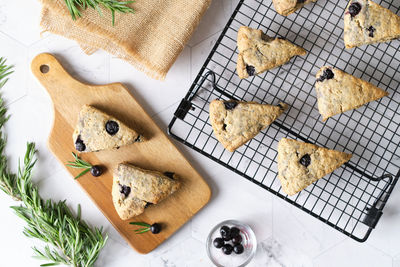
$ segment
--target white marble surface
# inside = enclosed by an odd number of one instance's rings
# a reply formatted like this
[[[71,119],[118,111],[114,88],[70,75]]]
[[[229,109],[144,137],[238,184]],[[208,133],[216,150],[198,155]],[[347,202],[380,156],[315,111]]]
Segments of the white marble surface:
[[[12,1],[0,0],[0,56],[8,57],[8,63],[16,65],[15,71],[2,93],[8,104],[12,117],[7,125],[8,145],[7,149],[12,168],[16,168],[18,156],[23,155],[26,141],[35,141],[39,150],[35,179],[43,196],[56,200],[67,199],[72,208],[81,202],[83,209],[83,216],[91,225],[104,226],[110,237],[108,244],[102,252],[96,266],[184,267],[212,266],[205,253],[205,241],[208,231],[221,220],[234,219],[246,222],[253,227],[260,242],[256,257],[249,266],[400,266],[400,208],[397,202],[400,198],[399,188],[395,189],[381,220],[366,243],[358,243],[352,240],[214,162],[178,143],[177,145],[209,183],[213,191],[211,202],[180,230],[153,252],[147,255],[140,255],[131,249],[49,151],[45,143],[52,124],[53,117],[50,99],[31,74],[29,68],[30,60],[39,52],[50,52],[56,54],[73,75],[84,81],[99,84],[119,81],[125,83],[164,130],[180,100],[186,92],[220,33],[238,0],[215,0],[198,29],[168,75],[165,82],[152,80],[126,63],[100,51],[91,56],[84,55],[75,43],[61,37],[44,33],[40,35],[39,21],[40,5],[38,1]],[[0,239],[0,266],[37,266],[41,263],[31,257],[34,241],[26,238],[22,233],[24,224],[17,218],[9,207],[15,203],[0,192],[0,212],[1,216]]]

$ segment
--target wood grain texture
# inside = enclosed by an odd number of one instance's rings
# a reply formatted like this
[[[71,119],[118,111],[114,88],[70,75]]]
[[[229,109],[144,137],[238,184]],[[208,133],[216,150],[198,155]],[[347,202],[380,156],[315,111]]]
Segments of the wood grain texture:
[[[153,250],[182,226],[209,201],[211,194],[209,186],[172,143],[163,131],[159,128],[125,87],[119,83],[97,86],[84,84],[71,77],[64,69],[54,56],[50,54],[40,54],[33,59],[31,66],[32,72],[49,93],[54,105],[54,124],[48,142],[49,148],[64,166],[67,161],[72,159],[71,152],[75,150],[72,135],[81,108],[84,104],[88,104],[114,116],[146,137],[148,141],[127,146],[115,150],[80,154],[81,158],[93,164],[101,164],[107,169],[103,175],[97,178],[87,174],[76,180],[89,195],[98,207],[129,244],[140,253],[147,253]],[[114,209],[111,193],[112,183],[112,171],[119,162],[128,162],[145,169],[161,171],[161,172],[170,171],[179,175],[182,186],[177,192],[159,204],[151,206],[141,215],[127,221],[121,220]],[[129,225],[129,221],[142,221],[150,223],[158,222],[162,224],[163,229],[160,234],[154,235],[149,233],[138,235],[134,234],[135,226]],[[81,171],[66,167],[72,175],[71,179]]]

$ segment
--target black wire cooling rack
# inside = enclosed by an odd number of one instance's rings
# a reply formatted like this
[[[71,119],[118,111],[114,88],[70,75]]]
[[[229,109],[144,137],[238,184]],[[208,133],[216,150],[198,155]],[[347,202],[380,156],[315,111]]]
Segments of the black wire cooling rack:
[[[361,242],[366,240],[382,215],[382,211],[400,175],[400,113],[400,44],[398,40],[387,43],[346,50],[343,41],[343,14],[348,0],[320,0],[315,4],[308,5],[296,13],[286,17],[276,13],[270,0],[241,0],[208,57],[187,94],[178,107],[168,127],[169,133],[179,141],[228,168],[345,234]],[[291,198],[283,193],[277,175],[277,143],[283,136],[313,143],[321,146],[354,154],[351,161]],[[209,120],[209,102],[215,99],[233,99],[272,104],[277,104],[282,101],[290,105],[290,109],[268,128],[233,153],[226,151],[214,136]],[[331,65],[363,79],[389,92],[389,96],[352,111],[337,115],[323,123],[318,111],[314,85],[316,72],[324,65]],[[236,43],[237,31],[241,25],[259,28],[271,36],[281,36],[309,51],[306,56],[293,58],[289,63],[260,75],[240,80],[236,72],[237,47]],[[400,13],[399,1],[373,0],[398,14]]]

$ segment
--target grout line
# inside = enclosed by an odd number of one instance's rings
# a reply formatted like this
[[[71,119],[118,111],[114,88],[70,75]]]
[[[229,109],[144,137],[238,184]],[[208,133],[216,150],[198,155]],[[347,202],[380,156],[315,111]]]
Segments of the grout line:
[[[177,100],[177,101],[168,106],[162,110],[158,112],[154,113],[156,114],[151,115],[151,118],[157,117],[156,116],[170,108],[180,102],[182,100]]]
[[[8,38],[15,42],[16,42],[20,45],[26,48],[30,47],[26,45],[17,39],[6,33],[2,31],[0,31],[0,33],[4,35]]]

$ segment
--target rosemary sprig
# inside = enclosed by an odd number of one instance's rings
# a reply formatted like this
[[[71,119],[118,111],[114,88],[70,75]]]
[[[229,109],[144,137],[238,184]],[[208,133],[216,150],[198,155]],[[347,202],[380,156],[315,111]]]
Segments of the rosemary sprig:
[[[0,57],[0,90],[8,80],[7,76],[8,76],[13,72],[12,70],[12,66],[10,66],[6,65],[6,59],[2,57]]]
[[[77,175],[74,179],[78,179],[79,178],[85,174],[90,171],[93,166],[93,165],[88,162],[85,161],[80,158],[73,152],[72,151],[73,158],[74,156],[74,161],[68,161],[68,164],[65,165],[73,168],[84,169],[81,173]]]
[[[101,7],[107,9],[111,12],[112,18],[112,26],[115,22],[115,12],[126,13],[134,13],[134,9],[127,5],[135,1],[129,1],[107,0],[64,0],[69,11],[74,21],[75,20],[82,15],[81,10],[85,10],[89,7],[97,10],[100,15],[102,15]]]
[[[158,234],[161,230],[161,225],[157,223],[155,223],[151,225],[147,223],[143,222],[131,222],[128,224],[140,226],[144,227],[134,230],[135,234],[140,234],[145,233],[149,231],[154,234]]]
[[[48,261],[44,266],[50,266],[62,264],[68,265],[76,267],[93,266],[99,255],[100,250],[105,246],[108,237],[103,235],[102,228],[90,228],[81,218],[81,210],[79,205],[77,215],[74,215],[64,201],[54,202],[50,200],[43,200],[40,195],[37,188],[32,181],[32,171],[36,162],[35,153],[36,152],[34,143],[28,143],[23,165],[19,164],[17,174],[11,173],[8,168],[7,159],[5,155],[4,150],[6,143],[6,139],[2,131],[5,123],[8,119],[4,102],[0,96],[0,189],[13,198],[22,202],[20,206],[14,206],[12,207],[18,216],[26,221],[27,225],[24,229],[24,234],[28,237],[39,239],[46,243],[43,250],[33,247],[36,258]],[[0,74],[0,84],[4,86],[4,80],[7,75],[3,74]],[[0,65],[0,69],[8,69],[3,59]]]

